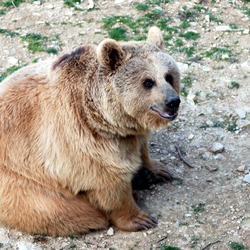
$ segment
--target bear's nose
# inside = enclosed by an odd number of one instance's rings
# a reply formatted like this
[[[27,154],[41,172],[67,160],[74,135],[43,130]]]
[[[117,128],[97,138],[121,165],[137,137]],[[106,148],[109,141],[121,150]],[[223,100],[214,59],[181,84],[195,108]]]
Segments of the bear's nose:
[[[172,95],[165,100],[165,104],[167,107],[168,108],[174,111],[177,111],[181,102],[180,98],[176,95]]]

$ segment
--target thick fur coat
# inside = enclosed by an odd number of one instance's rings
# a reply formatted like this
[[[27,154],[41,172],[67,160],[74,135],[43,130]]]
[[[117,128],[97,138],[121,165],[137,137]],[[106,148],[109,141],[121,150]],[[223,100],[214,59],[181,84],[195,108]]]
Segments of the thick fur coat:
[[[166,167],[150,158],[148,151],[147,138],[151,130],[158,129],[165,126],[176,117],[179,105],[180,77],[179,71],[174,60],[162,50],[162,37],[158,28],[154,27],[149,30],[147,42],[129,42],[119,43],[111,39],[104,40],[97,46],[84,46],[53,61],[49,60],[28,66],[18,71],[1,83],[0,88],[0,221],[10,227],[31,233],[40,233],[52,235],[66,235],[86,232],[91,229],[107,228],[110,222],[122,230],[133,231],[147,229],[155,226],[157,221],[137,206],[132,194],[131,181],[134,175],[142,165],[150,170],[156,178],[167,178],[171,175]]]

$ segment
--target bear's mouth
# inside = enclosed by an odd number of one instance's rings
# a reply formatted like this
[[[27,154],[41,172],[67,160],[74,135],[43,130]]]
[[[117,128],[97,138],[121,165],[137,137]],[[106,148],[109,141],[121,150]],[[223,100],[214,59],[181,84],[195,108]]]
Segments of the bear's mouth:
[[[176,118],[178,114],[178,112],[176,111],[166,110],[168,111],[163,110],[156,106],[152,106],[151,109],[152,110],[158,113],[162,118],[172,120]]]

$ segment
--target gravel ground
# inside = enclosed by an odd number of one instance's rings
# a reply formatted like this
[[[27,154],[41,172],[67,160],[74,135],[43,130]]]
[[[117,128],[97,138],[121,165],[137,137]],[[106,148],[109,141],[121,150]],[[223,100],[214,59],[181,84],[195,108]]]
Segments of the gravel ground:
[[[54,238],[37,235],[27,235],[12,229],[0,228],[0,248],[25,250],[36,249],[174,249],[221,249],[250,249],[250,90],[250,4],[248,0],[244,2],[235,0],[189,1],[182,0],[162,1],[95,1],[95,8],[87,10],[89,2],[85,1],[74,7],[69,7],[61,0],[27,1],[7,7],[2,5],[8,1],[0,0],[0,80],[19,67],[41,60],[65,53],[83,44],[98,43],[107,36],[114,37],[113,31],[119,27],[123,40],[141,39],[149,25],[155,24],[162,28],[166,44],[166,50],[178,61],[182,74],[182,103],[179,117],[169,128],[153,133],[149,141],[152,156],[169,166],[176,178],[174,182],[155,186],[150,190],[138,192],[141,206],[159,219],[158,227],[147,231],[129,233],[120,231],[115,228],[91,233],[86,235]],[[33,45],[27,34],[35,34],[40,45]],[[130,21],[122,19],[121,16],[128,16]],[[112,24],[110,16],[117,16]],[[134,28],[136,22],[140,27]],[[135,22],[133,27],[131,20]]]

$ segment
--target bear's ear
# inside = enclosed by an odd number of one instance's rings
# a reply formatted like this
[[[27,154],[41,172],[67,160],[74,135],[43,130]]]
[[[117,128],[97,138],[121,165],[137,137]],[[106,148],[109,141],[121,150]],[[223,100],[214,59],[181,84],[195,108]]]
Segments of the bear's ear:
[[[100,43],[97,47],[97,51],[96,49],[97,54],[97,58],[100,64],[105,68],[110,70],[114,70],[118,67],[124,62],[126,55],[125,51],[123,50],[121,45],[116,41],[112,39],[106,39]]]
[[[147,41],[152,43],[156,45],[158,48],[163,49],[163,38],[162,33],[158,27],[154,26],[149,29],[148,34]]]

